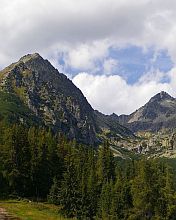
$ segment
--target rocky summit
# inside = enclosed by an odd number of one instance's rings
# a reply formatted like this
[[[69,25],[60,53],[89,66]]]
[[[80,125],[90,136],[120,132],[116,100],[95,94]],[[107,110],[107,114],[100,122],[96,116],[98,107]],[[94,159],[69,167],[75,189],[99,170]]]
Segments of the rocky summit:
[[[36,54],[29,54],[23,57],[17,62],[12,64],[0,72],[0,99],[1,103],[0,108],[0,117],[6,119],[11,122],[19,122],[25,124],[29,124],[33,123],[38,125],[50,127],[53,131],[65,133],[69,139],[75,139],[79,142],[87,144],[95,144],[101,141],[102,133],[106,130],[107,135],[120,137],[123,136],[133,136],[133,133],[119,124],[117,119],[115,122],[110,116],[106,116],[94,110],[83,95],[81,91],[63,74],[53,67],[49,61],[42,58],[39,54],[35,53]]]
[[[176,122],[176,99],[172,97],[167,93],[163,91],[150,98],[149,102],[137,110],[133,113],[129,115],[123,115],[119,116],[119,123],[126,126],[134,132],[141,131],[158,131],[162,129],[170,129],[175,128]]]

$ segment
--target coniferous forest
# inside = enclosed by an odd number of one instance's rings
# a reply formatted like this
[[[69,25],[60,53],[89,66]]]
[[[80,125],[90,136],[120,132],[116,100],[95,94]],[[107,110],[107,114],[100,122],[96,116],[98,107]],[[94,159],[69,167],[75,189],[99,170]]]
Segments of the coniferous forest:
[[[173,170],[165,163],[158,160],[151,159],[129,160],[120,160],[114,157],[107,142],[98,149],[88,146],[84,146],[68,140],[60,134],[54,134],[49,130],[34,127],[28,128],[18,125],[8,126],[5,124],[1,123],[0,140],[0,194],[1,198],[13,197],[16,198],[26,198],[38,201],[47,201],[55,204],[61,207],[63,214],[68,217],[75,217],[78,219],[135,219],[176,219],[176,193]]]

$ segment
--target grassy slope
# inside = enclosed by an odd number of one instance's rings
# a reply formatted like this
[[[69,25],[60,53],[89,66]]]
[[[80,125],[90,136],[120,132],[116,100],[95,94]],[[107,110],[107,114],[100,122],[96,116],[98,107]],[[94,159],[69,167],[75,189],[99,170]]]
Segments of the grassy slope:
[[[15,95],[11,93],[7,93],[0,91],[0,119],[5,121],[9,123],[15,123],[19,121],[19,118],[23,118],[24,121],[28,124],[35,124],[37,121],[36,117],[33,114],[29,109],[28,107],[24,105],[20,99]]]
[[[68,218],[65,218],[59,214],[58,207],[54,205],[50,204],[41,203],[37,203],[31,202],[31,203],[24,201],[8,200],[4,200],[6,201],[0,201],[0,207],[4,208],[11,214],[16,217],[18,217],[22,220],[65,220]]]

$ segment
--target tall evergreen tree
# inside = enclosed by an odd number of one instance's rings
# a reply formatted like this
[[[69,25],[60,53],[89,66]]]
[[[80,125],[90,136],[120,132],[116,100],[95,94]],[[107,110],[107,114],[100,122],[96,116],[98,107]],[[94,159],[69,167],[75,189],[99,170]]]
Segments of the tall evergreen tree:
[[[101,148],[100,148],[98,153],[97,168],[98,181],[100,185],[105,181],[105,182],[116,179],[115,178],[115,167],[113,154],[107,141],[106,144],[105,142]]]

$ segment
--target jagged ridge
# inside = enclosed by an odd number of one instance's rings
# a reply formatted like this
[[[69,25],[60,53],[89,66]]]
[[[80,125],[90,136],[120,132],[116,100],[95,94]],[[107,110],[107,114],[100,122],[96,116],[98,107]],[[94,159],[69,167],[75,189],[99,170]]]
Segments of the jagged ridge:
[[[123,115],[119,116],[119,123],[126,126],[132,130],[133,132],[140,131],[150,130],[151,131],[158,131],[162,129],[169,128],[175,128],[176,126],[176,99],[172,97],[167,93],[163,91],[150,98],[149,102],[137,110],[133,113],[129,115]]]

